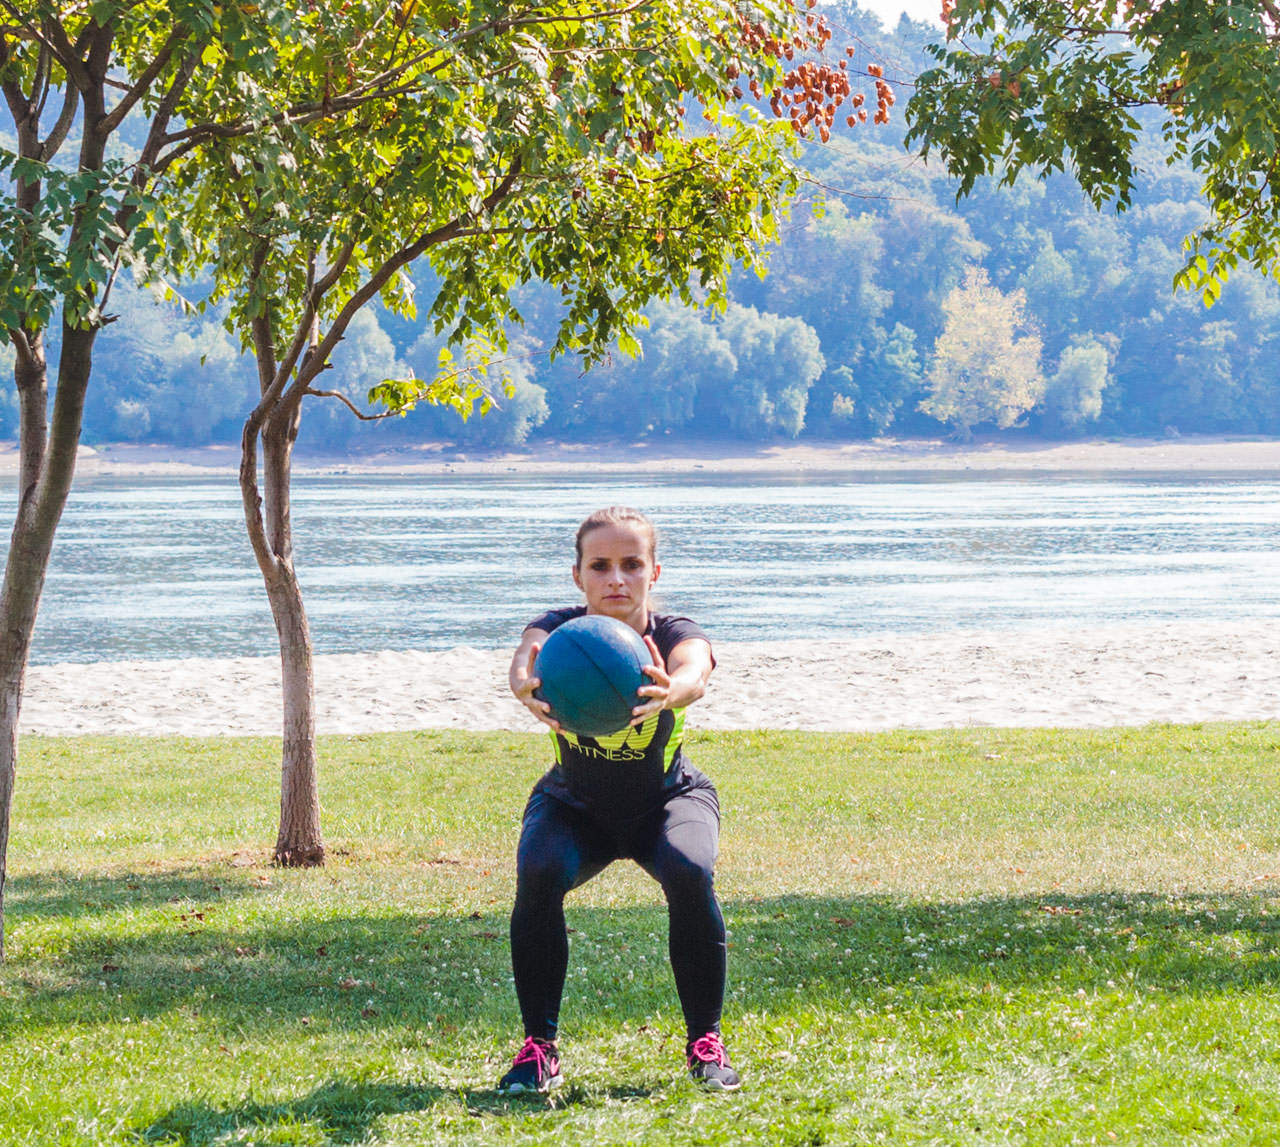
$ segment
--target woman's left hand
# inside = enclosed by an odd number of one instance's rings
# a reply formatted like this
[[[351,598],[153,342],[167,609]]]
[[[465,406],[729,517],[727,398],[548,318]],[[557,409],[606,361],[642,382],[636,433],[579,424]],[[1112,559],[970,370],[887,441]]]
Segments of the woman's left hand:
[[[647,700],[632,709],[631,726],[638,726],[646,719],[666,707],[671,691],[671,681],[664,660],[652,638],[646,634],[644,640],[653,659],[653,665],[643,667],[643,671],[652,679],[652,683],[640,687],[636,692]]]

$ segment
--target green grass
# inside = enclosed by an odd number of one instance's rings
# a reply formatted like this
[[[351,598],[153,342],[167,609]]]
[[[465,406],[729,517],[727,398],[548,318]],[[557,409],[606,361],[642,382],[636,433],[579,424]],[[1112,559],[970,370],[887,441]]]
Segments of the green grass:
[[[982,730],[861,736],[760,733],[697,735],[691,752],[718,783],[726,815],[718,880],[732,939],[725,1036],[747,1083],[736,1096],[706,1097],[685,1081],[660,892],[635,866],[618,864],[570,898],[572,958],[562,1018],[567,1084],[549,1103],[499,1099],[490,1089],[518,1043],[506,934],[519,813],[548,752],[541,736],[429,734],[327,739],[321,748],[329,865],[303,873],[269,868],[277,801],[277,751],[271,740],[25,739],[14,818],[6,908],[9,962],[0,972],[0,1143],[17,1144],[445,1144],[1280,1143],[1280,725],[1251,723],[1087,732]]]

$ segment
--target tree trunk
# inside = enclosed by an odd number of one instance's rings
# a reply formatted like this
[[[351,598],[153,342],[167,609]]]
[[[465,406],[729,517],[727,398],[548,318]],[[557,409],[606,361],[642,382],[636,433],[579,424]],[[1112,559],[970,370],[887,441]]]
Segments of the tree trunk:
[[[259,438],[253,416],[246,425],[242,444],[241,487],[249,535],[264,581],[278,636],[281,660],[283,723],[280,822],[273,860],[281,866],[300,867],[323,865],[326,856],[321,832],[315,735],[313,649],[307,616],[293,564],[290,504],[291,460],[298,422],[296,407],[291,416],[278,414],[267,419],[261,433],[265,502],[258,489],[256,460]]]
[[[30,522],[31,515],[20,512],[13,529],[0,600],[0,961],[4,960],[4,890],[7,877],[7,852],[18,755],[19,722],[27,659],[52,542],[52,530],[47,537]]]
[[[43,338],[33,331],[24,338],[14,367],[20,407],[20,496],[0,596],[0,961],[4,960],[4,900],[11,807],[16,777],[21,703],[29,650],[56,531],[73,482],[85,393],[91,370],[91,347],[97,331],[64,327],[58,386],[51,434],[46,423],[48,384]]]
[[[280,821],[274,856],[275,863],[292,868],[323,865],[326,852],[321,834],[317,760],[315,742],[313,652],[306,612],[295,573],[291,567],[282,567],[268,585],[268,596],[278,634],[281,658],[283,723]]]

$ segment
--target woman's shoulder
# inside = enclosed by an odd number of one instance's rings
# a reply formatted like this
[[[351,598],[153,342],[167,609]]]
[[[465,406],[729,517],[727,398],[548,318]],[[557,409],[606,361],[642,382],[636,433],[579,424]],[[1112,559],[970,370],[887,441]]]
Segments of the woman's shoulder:
[[[650,614],[651,632],[655,643],[665,657],[673,649],[684,641],[695,638],[710,642],[706,633],[700,625],[692,619],[681,615],[670,615]]]

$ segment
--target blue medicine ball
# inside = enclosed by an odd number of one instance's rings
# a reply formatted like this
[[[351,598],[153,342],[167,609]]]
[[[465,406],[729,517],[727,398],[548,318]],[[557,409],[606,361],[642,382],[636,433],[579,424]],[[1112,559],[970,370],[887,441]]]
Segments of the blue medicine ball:
[[[584,615],[561,624],[548,636],[534,663],[534,675],[542,681],[534,696],[551,704],[551,714],[566,731],[597,738],[622,729],[630,722],[632,709],[642,701],[635,691],[652,680],[641,668],[654,662],[642,638],[627,624],[604,615]]]

